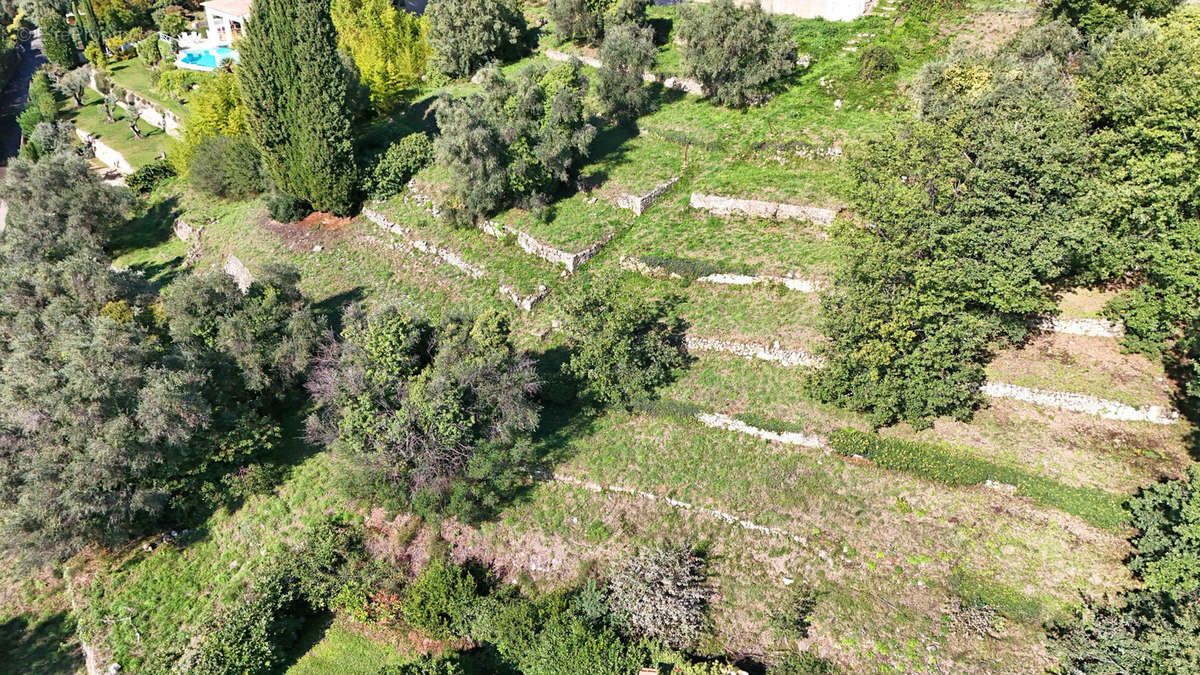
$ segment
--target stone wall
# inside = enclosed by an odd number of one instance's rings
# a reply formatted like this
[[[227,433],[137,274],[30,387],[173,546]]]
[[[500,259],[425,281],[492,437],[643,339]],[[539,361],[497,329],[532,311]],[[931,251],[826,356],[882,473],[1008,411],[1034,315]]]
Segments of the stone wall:
[[[195,228],[186,222],[181,218],[177,218],[173,225],[173,234],[182,241],[187,241],[199,233],[201,228]]]
[[[92,149],[94,157],[102,163],[125,175],[133,173],[134,169],[122,154],[105,144],[97,137],[77,127],[75,132],[82,142]]]
[[[227,259],[223,267],[224,272],[233,278],[239,289],[245,294],[254,280],[253,276],[246,266],[235,256],[230,255]]]
[[[1046,320],[1041,324],[1040,328],[1047,331],[1082,336],[1116,338],[1123,337],[1125,332],[1124,325],[1120,323],[1116,323],[1103,319],[1071,319],[1051,318]]]
[[[409,248],[431,255],[458,269],[474,279],[480,279],[488,275],[485,269],[466,260],[456,252],[418,238],[414,231],[392,221],[374,209],[364,208],[362,212],[364,216],[383,229],[399,236]],[[515,287],[501,283],[498,287],[498,292],[524,311],[530,311],[548,295],[549,289],[542,284],[536,293],[526,296],[521,295]]]
[[[636,195],[629,193],[622,194],[617,199],[617,207],[632,210],[635,216],[640,216],[645,210],[651,206],[679,181],[681,177],[677,176],[657,186],[643,195]]]
[[[719,215],[729,215],[738,214],[771,219],[791,219],[806,220],[822,226],[830,225],[837,214],[837,210],[814,206],[746,199],[740,199],[693,192],[690,199],[690,207],[707,210]]]
[[[662,78],[652,72],[645,72],[642,80],[653,83],[661,83],[664,87],[683,91],[690,94],[703,95],[703,86],[697,81],[685,78],[669,77]],[[547,49],[544,53],[547,58],[554,61],[566,62],[573,58],[577,58],[586,65],[599,69],[603,64],[598,59],[580,54],[570,54],[554,49]]]
[[[826,282],[820,278],[808,277],[756,276],[727,273],[716,273],[696,278],[698,282],[736,286],[759,285],[780,285],[790,290],[807,293],[817,292],[826,286]],[[649,277],[681,279],[680,275],[659,267],[649,265],[636,258],[621,255],[620,264],[622,268],[638,272]]]
[[[790,445],[794,445],[812,448],[823,448],[827,446],[826,440],[819,435],[796,432],[776,432],[758,428],[726,415],[717,413],[702,413],[697,415],[697,419],[702,423],[711,428],[717,428],[753,436],[765,440]]]
[[[1159,406],[1146,406],[1138,408],[1114,401],[1073,393],[1047,391],[998,382],[986,382],[982,388],[982,393],[989,397],[1022,401],[1046,407],[1092,415],[1107,419],[1126,421],[1150,422],[1158,424],[1175,424],[1180,416],[1177,411]]]
[[[770,346],[736,342],[727,340],[686,335],[686,344],[688,349],[698,351],[714,351],[734,354],[746,358],[754,358],[767,361],[775,362],[784,367],[805,366],[817,366],[821,364],[821,359],[804,351],[781,349],[777,343]]]
[[[862,16],[868,12],[871,4],[870,0],[735,0],[736,4],[743,5],[758,4],[768,13],[793,15],[803,18],[822,18],[832,21],[850,21]],[[703,2],[709,0],[697,0]]]

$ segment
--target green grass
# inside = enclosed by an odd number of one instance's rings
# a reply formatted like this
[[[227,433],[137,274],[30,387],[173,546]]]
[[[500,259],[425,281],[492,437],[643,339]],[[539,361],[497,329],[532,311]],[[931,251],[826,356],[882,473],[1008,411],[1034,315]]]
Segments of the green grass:
[[[63,117],[97,137],[101,141],[123,155],[135,169],[155,161],[167,148],[171,138],[161,129],[153,126],[143,120],[138,125],[145,138],[137,139],[129,127],[127,121],[128,113],[118,107],[114,111],[115,122],[109,123],[105,115],[102,103],[102,97],[96,92],[90,90],[84,95],[84,107],[65,111]]]
[[[833,434],[829,440],[835,452],[846,456],[857,455],[864,457],[882,467],[907,473],[954,487],[980,485],[989,480],[1015,486],[1017,494],[1034,499],[1038,503],[1075,515],[1094,526],[1118,532],[1127,529],[1128,519],[1122,506],[1125,497],[1095,489],[1070,486],[1018,469],[987,462],[940,445],[880,437],[849,428],[843,428]]]
[[[334,673],[341,675],[376,675],[383,666],[401,663],[403,659],[395,649],[372,640],[344,625],[335,622],[324,633],[318,643],[286,671],[287,675],[328,675]]]
[[[188,117],[189,111],[185,102],[181,103],[174,97],[160,93],[157,89],[157,73],[145,67],[139,59],[134,58],[109,65],[109,75],[112,80],[126,89],[134,91],[159,106],[169,110],[184,119]]]

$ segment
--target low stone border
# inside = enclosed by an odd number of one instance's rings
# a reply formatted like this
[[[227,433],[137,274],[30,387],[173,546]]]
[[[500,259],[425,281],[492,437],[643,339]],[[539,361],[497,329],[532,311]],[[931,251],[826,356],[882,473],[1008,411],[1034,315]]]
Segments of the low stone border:
[[[193,237],[199,235],[204,227],[194,227],[185,221],[180,217],[175,220],[172,230],[176,237],[185,242]]]
[[[762,285],[779,285],[791,290],[807,293],[818,292],[826,286],[826,281],[817,278],[769,276],[755,276],[727,273],[716,273],[697,278],[696,281],[715,284],[739,286]],[[620,266],[624,269],[635,271],[648,277],[682,279],[680,275],[659,267],[649,265],[634,257],[621,255]]]
[[[132,174],[135,170],[122,154],[101,141],[98,137],[76,126],[76,134],[83,143],[92,149],[93,155],[97,160],[124,175]]]
[[[703,351],[714,351],[734,354],[746,358],[751,358],[774,362],[784,367],[805,366],[818,366],[823,362],[820,358],[806,352],[797,350],[787,350],[779,348],[777,344],[770,346],[736,342],[726,340],[687,335],[685,339],[686,345],[690,350]]]
[[[555,481],[597,493],[610,492],[629,495],[649,501],[661,501],[675,508],[696,512],[740,527],[747,530],[787,539],[804,546],[808,545],[807,538],[786,531],[779,528],[764,526],[724,511],[698,506],[668,497],[626,487],[613,485],[603,485],[589,481],[582,480],[556,472],[553,476]]]
[[[632,210],[635,216],[639,216],[680,180],[679,175],[665,182],[658,185],[644,195],[638,195],[627,193],[620,195],[617,199],[616,205],[620,208]]]
[[[703,87],[699,81],[684,78],[680,78],[671,76],[663,78],[651,72],[646,72],[642,74],[644,81],[652,83],[660,83],[665,87],[679,90],[696,95],[703,95]],[[574,58],[593,68],[600,68],[603,64],[600,60],[584,55],[570,54],[554,49],[547,49],[544,53],[547,58],[553,61],[566,62]]]
[[[382,214],[372,209],[364,208],[362,212],[364,216],[383,229],[402,238],[408,247],[433,256],[463,272],[473,279],[479,279],[489,275],[485,269],[467,261],[455,252],[417,238],[411,229],[395,223]],[[524,311],[530,311],[549,294],[549,289],[544,285],[540,287],[538,292],[527,296],[522,296],[514,286],[501,283],[498,287],[498,291]]]
[[[988,397],[1021,401],[1036,405],[1097,416],[1101,418],[1122,421],[1147,422],[1168,425],[1176,423],[1180,417],[1178,411],[1161,406],[1134,407],[1123,403],[1075,393],[1047,391],[999,382],[989,382],[984,383],[981,392]]]
[[[807,220],[821,226],[826,226],[832,223],[837,214],[837,210],[807,205],[771,202],[747,199],[740,199],[715,195],[693,192],[690,199],[691,208],[707,210],[719,215],[745,214],[754,217],[774,219],[790,219]]]
[[[1041,330],[1065,334],[1095,337],[1119,338],[1124,336],[1125,332],[1124,325],[1104,319],[1071,319],[1051,318],[1044,321],[1040,326]]]
[[[227,258],[222,270],[233,279],[238,287],[243,293],[247,292],[254,279],[253,275],[244,264],[235,256],[231,255]]]
[[[695,417],[707,427],[727,430],[752,436],[769,441],[812,448],[827,448],[827,441],[819,435],[796,432],[776,432],[758,428],[729,416],[718,413],[701,413]]]

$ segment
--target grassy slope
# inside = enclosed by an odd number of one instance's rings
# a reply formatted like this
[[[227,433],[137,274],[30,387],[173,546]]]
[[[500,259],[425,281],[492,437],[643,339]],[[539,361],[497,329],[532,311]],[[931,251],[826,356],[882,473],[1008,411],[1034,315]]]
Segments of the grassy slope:
[[[762,653],[779,647],[764,629],[765,614],[793,579],[815,584],[825,593],[814,620],[813,648],[859,670],[1030,671],[1048,664],[1040,623],[1076,600],[1078,591],[1109,592],[1125,583],[1123,538],[1061,511],[980,487],[952,488],[903,473],[858,464],[815,450],[778,446],[700,425],[679,415],[620,412],[564,419],[557,409],[547,420],[538,445],[564,475],[671,497],[803,536],[804,542],[757,532],[660,500],[544,482],[481,529],[446,524],[457,555],[478,555],[514,578],[532,570],[542,585],[568,581],[588,559],[604,564],[616,555],[660,538],[685,536],[711,543],[720,598],[715,615],[719,641],[730,648]],[[683,255],[775,273],[828,273],[840,256],[811,226],[708,217],[687,209],[687,194],[694,189],[757,197],[771,196],[839,203],[847,184],[839,163],[771,159],[764,142],[835,138],[846,148],[878,131],[890,113],[891,81],[867,92],[847,77],[855,57],[839,48],[850,34],[874,31],[887,40],[905,39],[902,78],[938,48],[937,33],[913,20],[891,30],[874,18],[846,25],[798,21],[820,59],[766,109],[732,114],[690,97],[675,100],[641,122],[652,135],[617,144],[584,172],[607,174],[597,196],[646,187],[682,168],[680,137],[690,148],[686,179],[640,219],[625,214],[618,237],[588,269],[611,272],[619,254]],[[552,304],[526,317],[494,292],[495,280],[473,280],[425,255],[392,252],[377,229],[359,220],[335,232],[282,233],[263,228],[261,203],[222,204],[187,196],[164,205],[123,240],[117,264],[136,265],[168,283],[187,247],[169,237],[169,224],[178,210],[192,225],[206,225],[201,268],[217,264],[234,252],[253,270],[272,258],[299,264],[309,293],[332,306],[351,298],[402,298],[424,314],[437,314],[452,305],[500,307],[517,317],[520,340],[533,349],[551,348],[524,332],[550,323]],[[153,646],[178,651],[216,602],[235,593],[256,548],[286,537],[290,527],[331,504],[326,456],[306,458],[276,494],[254,498],[235,512],[214,515],[195,544],[145,553],[134,547],[105,561],[113,568],[89,587],[84,635],[113,648],[133,665]],[[1184,428],[1115,423],[1004,402],[980,412],[970,424],[944,421],[919,434],[901,425],[883,434],[949,443],[954,451],[1064,484],[1119,496],[1182,465]],[[703,409],[825,434],[842,425],[867,426],[858,416],[807,400],[798,370],[706,354],[663,397]],[[648,294],[681,292],[696,332],[805,346],[813,339],[814,298],[770,289],[729,289],[632,278],[631,289]],[[409,224],[476,260],[511,284],[550,284],[557,294],[587,280],[588,274],[560,280],[539,261],[472,231],[449,230],[408,212]],[[348,672],[371,660],[394,658],[391,652],[336,623],[295,667],[297,672]],[[575,197],[545,223],[531,224],[526,214],[511,212],[511,222],[565,248],[589,241],[611,221],[588,222],[587,201]],[[962,632],[952,620],[956,600],[984,597],[1008,617],[992,638]],[[132,606],[144,622],[143,644],[99,619]],[[1044,378],[1068,385],[1114,386],[1110,373],[1068,374]],[[819,77],[849,79],[845,90],[823,91]],[[1132,397],[1154,392],[1140,380],[1125,391]],[[1073,299],[1072,313],[1089,314],[1087,302]]]
[[[162,129],[155,127],[144,121],[138,125],[144,136],[141,140],[136,138],[126,122],[128,115],[122,108],[114,110],[115,123],[109,123],[106,118],[102,103],[102,96],[89,89],[84,98],[84,107],[65,111],[63,117],[97,137],[104,143],[122,154],[135,169],[156,160],[166,150],[169,138]]]

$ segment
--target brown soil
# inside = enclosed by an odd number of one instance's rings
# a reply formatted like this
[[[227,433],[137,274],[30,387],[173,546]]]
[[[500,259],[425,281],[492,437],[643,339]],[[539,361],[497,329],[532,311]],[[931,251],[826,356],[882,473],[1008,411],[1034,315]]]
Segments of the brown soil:
[[[259,225],[279,236],[292,252],[310,251],[316,246],[326,247],[338,241],[343,237],[348,225],[353,222],[353,218],[340,218],[325,212],[314,212],[305,218],[295,223],[281,223],[264,214],[260,220]]]

